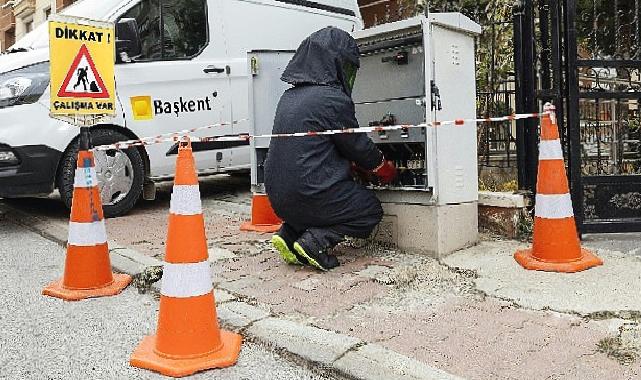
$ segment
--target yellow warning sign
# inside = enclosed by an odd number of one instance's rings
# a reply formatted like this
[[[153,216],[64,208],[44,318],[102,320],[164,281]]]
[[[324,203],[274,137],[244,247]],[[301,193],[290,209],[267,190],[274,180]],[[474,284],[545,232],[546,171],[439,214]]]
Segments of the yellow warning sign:
[[[49,23],[50,45],[51,95],[50,112],[54,115],[115,115],[115,85],[114,72],[115,50],[115,36],[113,24],[109,23],[57,15]]]

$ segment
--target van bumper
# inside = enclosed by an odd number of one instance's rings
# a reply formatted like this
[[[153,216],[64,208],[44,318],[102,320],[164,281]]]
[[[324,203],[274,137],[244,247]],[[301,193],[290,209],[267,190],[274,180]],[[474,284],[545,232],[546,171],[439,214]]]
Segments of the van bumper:
[[[14,147],[0,143],[0,155],[4,152],[11,152],[16,156],[17,161],[3,163],[0,159],[0,197],[17,197],[41,195],[48,195],[54,190],[54,180],[58,165],[62,152],[45,145],[26,145]]]

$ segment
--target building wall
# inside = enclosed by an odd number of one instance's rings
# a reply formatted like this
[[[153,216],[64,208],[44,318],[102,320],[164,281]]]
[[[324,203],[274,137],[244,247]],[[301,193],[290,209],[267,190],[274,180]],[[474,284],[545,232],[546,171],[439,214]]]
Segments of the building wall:
[[[411,16],[414,12],[414,7],[417,5],[422,4],[422,0],[416,0],[412,1],[408,0],[358,0],[359,8],[364,22],[365,28],[367,28],[386,23],[401,20]]]
[[[8,0],[0,0],[0,52],[5,50],[14,43],[15,39],[15,19],[13,14],[13,10],[11,6],[7,6]]]
[[[52,8],[54,8],[58,11],[59,11],[68,6],[72,4],[78,0],[51,0],[53,4],[54,3],[55,3],[55,7],[52,6]]]
[[[35,0],[18,0],[13,7],[13,11],[15,18],[16,23],[15,28],[15,33],[16,41],[21,38],[29,32],[35,27],[34,19],[35,7]]]
[[[56,12],[56,0],[36,0],[34,20],[36,26],[42,23],[46,22],[49,15]]]
[[[0,52],[5,50],[37,26],[47,21],[48,16],[61,10],[65,7],[77,0],[0,0]]]

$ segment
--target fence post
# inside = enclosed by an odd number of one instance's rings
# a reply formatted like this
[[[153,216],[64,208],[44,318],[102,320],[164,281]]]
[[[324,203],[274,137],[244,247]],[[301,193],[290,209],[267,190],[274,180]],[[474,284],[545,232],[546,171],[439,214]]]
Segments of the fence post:
[[[579,89],[577,63],[577,35],[575,21],[576,11],[577,5],[575,0],[566,0],[564,3],[566,8],[564,13],[566,54],[565,58],[567,66],[567,82],[568,92],[567,105],[568,109],[567,116],[567,122],[569,146],[569,169],[570,185],[574,211],[579,235],[583,231],[584,213],[584,204],[583,183],[581,173],[581,140],[580,123],[579,100]]]
[[[536,99],[536,76],[534,60],[535,56],[533,5],[532,0],[516,0],[513,9],[515,65],[516,93],[516,113],[525,113],[538,111]],[[538,135],[536,120],[530,119],[517,121],[517,161],[519,189],[535,192],[536,182],[536,175],[538,167]]]

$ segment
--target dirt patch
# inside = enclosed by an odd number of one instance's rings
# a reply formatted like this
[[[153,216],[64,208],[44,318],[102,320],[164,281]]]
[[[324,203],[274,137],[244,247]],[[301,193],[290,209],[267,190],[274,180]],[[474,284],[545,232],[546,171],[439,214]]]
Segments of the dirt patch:
[[[162,278],[163,270],[163,266],[148,266],[141,272],[133,275],[132,285],[134,285],[137,289],[140,294],[143,294],[150,290],[151,286]]]
[[[608,337],[600,340],[597,345],[598,351],[602,353],[624,365],[629,365],[633,363],[638,359],[641,352],[641,329],[638,323],[627,323],[619,328],[619,335],[615,337]]]
[[[628,311],[624,310],[625,311],[602,311],[591,313],[586,316],[587,319],[597,320],[620,319],[633,320],[637,321],[641,321],[641,312],[632,310]]]

